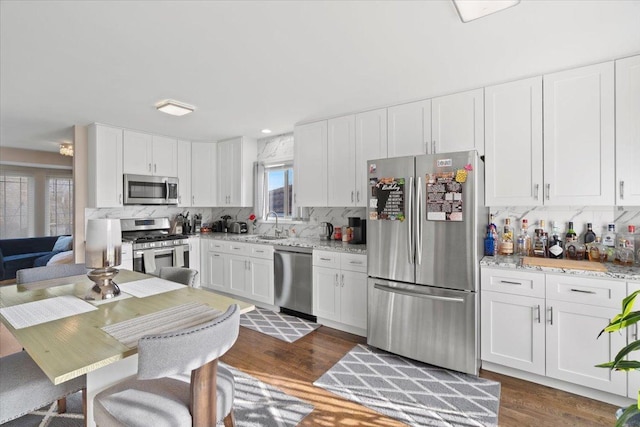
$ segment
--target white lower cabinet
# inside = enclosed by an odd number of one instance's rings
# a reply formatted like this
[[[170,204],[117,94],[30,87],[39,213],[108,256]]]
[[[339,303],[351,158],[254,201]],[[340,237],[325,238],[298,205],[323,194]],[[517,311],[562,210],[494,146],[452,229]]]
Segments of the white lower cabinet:
[[[274,305],[273,251],[273,247],[268,245],[257,245],[238,242],[228,242],[211,239],[203,239],[203,259],[206,259],[206,266],[203,270],[203,278],[206,278],[206,283],[202,283],[203,287],[221,291],[240,297],[244,297],[256,302],[263,302],[270,305]],[[206,256],[204,255],[206,247]]]
[[[199,287],[201,283],[203,271],[202,273],[201,269],[201,261],[200,240],[199,236],[195,236],[188,239],[189,245],[189,268],[196,270],[199,273],[196,277],[194,285],[195,287]]]
[[[313,314],[319,318],[319,322],[327,321],[331,322],[331,326],[362,335],[366,334],[367,320],[367,289],[366,256],[358,254],[342,253],[318,250],[313,250]]]
[[[598,334],[620,310],[622,300],[626,294],[626,283],[622,281],[572,275],[534,273],[483,267],[481,273],[481,359],[485,361],[617,395],[627,396],[627,374],[594,366],[612,360],[618,351],[626,345],[626,336],[622,334],[604,334],[598,338]]]

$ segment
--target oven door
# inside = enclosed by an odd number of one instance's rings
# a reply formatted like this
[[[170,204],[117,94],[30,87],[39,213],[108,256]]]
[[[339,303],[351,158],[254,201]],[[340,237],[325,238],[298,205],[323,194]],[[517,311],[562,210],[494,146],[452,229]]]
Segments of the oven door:
[[[134,251],[133,266],[134,271],[148,274],[158,276],[161,268],[175,266],[180,255],[176,251],[176,247],[170,247],[168,248],[163,248],[139,250]],[[182,248],[182,259],[183,267],[189,267],[189,245],[180,245],[179,248]]]

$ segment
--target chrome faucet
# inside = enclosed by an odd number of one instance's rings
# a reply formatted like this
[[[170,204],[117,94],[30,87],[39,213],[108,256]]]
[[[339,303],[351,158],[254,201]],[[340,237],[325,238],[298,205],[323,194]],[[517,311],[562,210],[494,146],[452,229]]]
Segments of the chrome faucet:
[[[276,212],[274,211],[272,211],[268,212],[265,218],[266,221],[270,215],[273,214],[275,218],[276,223],[274,233],[275,231],[275,236],[279,237],[282,232],[282,230],[278,228],[278,216]]]

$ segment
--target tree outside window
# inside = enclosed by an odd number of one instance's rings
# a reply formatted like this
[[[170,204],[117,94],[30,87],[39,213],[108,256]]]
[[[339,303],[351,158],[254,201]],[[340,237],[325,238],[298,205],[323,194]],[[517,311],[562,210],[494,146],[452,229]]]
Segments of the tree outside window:
[[[47,228],[48,234],[52,236],[59,235],[68,235],[72,234],[73,228],[73,179],[69,177],[48,177],[48,203],[47,207],[49,224]]]
[[[293,165],[289,164],[282,165],[265,166],[265,187],[267,190],[267,194],[265,198],[266,207],[265,212],[275,211],[279,218],[292,219],[293,201]]]
[[[34,230],[33,214],[34,192],[34,178],[30,176],[25,176],[2,174],[0,177],[0,199],[2,202],[0,209],[0,235],[4,238],[14,238],[29,237],[33,236]]]

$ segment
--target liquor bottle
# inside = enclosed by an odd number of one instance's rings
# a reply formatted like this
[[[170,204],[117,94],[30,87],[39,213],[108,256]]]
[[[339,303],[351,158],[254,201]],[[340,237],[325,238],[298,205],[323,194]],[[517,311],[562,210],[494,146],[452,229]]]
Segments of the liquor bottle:
[[[573,222],[570,221],[568,226],[568,230],[565,236],[565,242],[569,242],[573,241],[576,236],[576,233],[573,228]]]
[[[586,245],[595,241],[596,237],[596,235],[594,231],[593,233],[592,227],[592,223],[587,223],[587,231],[584,235],[584,241],[585,245]]]
[[[521,232],[517,239],[517,243],[516,254],[520,256],[530,256],[531,250],[531,238],[528,233],[528,219],[522,219]]]
[[[565,256],[567,259],[578,260],[584,260],[585,256],[585,245],[578,240],[577,236],[575,236],[569,241],[565,241]]]
[[[549,248],[548,252],[549,254],[549,258],[562,259],[564,256],[563,242],[561,240],[558,236],[558,227],[557,222],[554,222],[553,229],[553,235],[551,240],[549,243]]]
[[[635,230],[635,226],[629,225],[627,230],[617,234],[615,256],[614,262],[617,264],[626,265],[632,265],[634,262],[634,256],[635,252],[634,248]]]
[[[487,225],[487,235],[484,239],[484,255],[487,256],[494,256],[496,253],[496,240],[493,236],[493,230],[491,229],[491,225]]]
[[[532,255],[536,257],[547,257],[548,255],[547,246],[547,242],[544,236],[544,229],[545,223],[543,219],[540,222],[539,228],[535,229],[535,236],[532,243]]]
[[[615,257],[615,249],[616,239],[615,224],[611,223],[608,226],[608,230],[603,236],[602,240],[602,244],[606,247],[607,255],[607,259],[609,262],[613,262]]]
[[[586,253],[587,251],[589,261],[598,262],[602,262],[601,258],[601,254],[604,250],[604,246],[602,245],[600,237],[596,237],[594,241],[586,244]],[[605,254],[606,257],[606,251]]]
[[[514,251],[513,230],[510,224],[510,218],[506,218],[505,223],[500,241],[500,246],[499,250],[501,255],[505,255],[508,256],[513,255]]]

